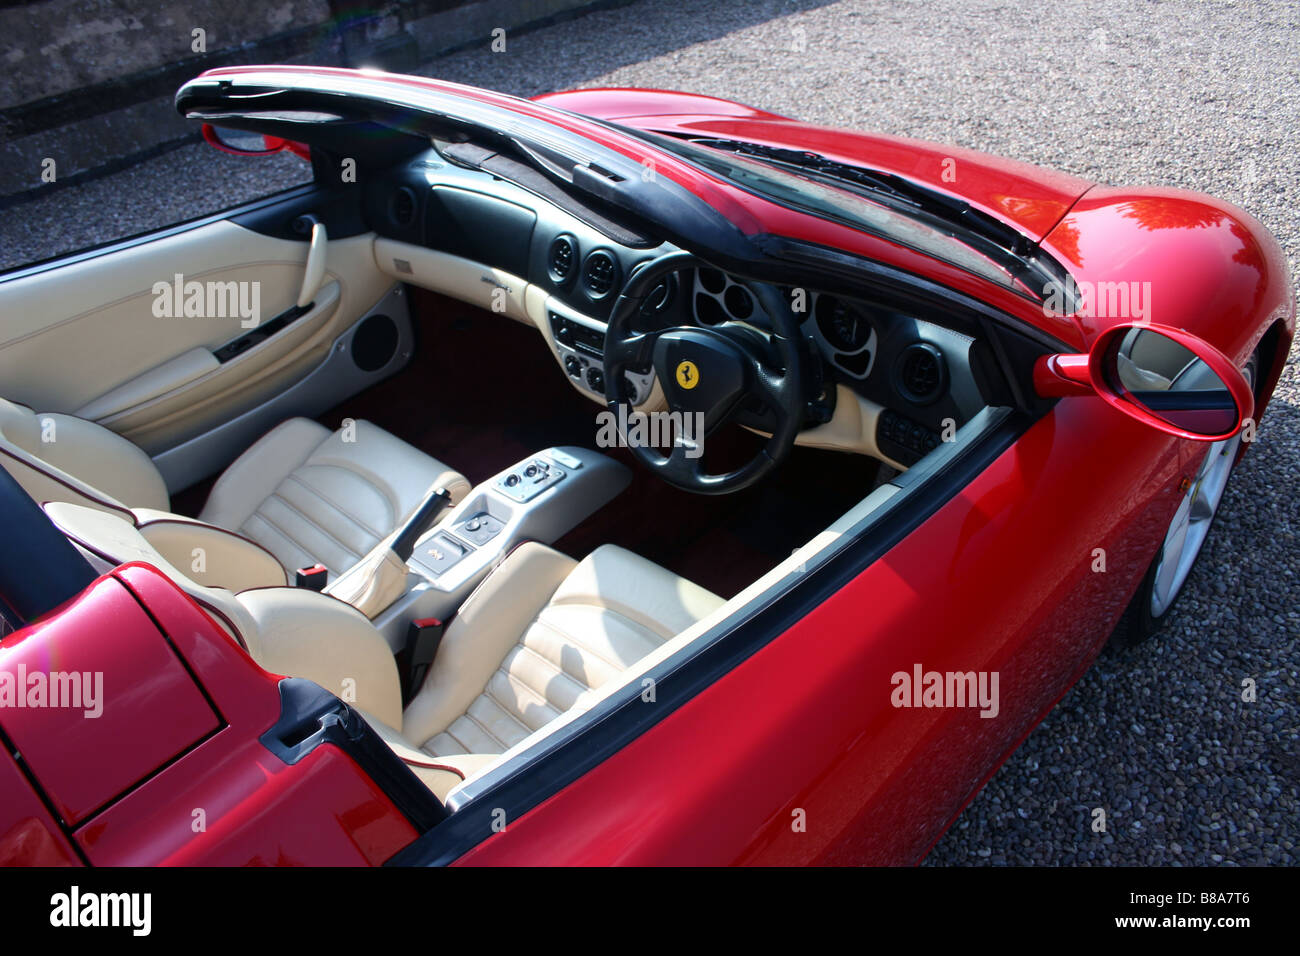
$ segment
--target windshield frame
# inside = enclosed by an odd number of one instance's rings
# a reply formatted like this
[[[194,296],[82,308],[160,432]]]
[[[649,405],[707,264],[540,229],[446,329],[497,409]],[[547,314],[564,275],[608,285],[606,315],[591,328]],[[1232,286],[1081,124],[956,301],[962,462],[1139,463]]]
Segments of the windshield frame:
[[[1044,303],[1051,288],[1068,285],[1068,272],[1027,236],[1016,232],[1035,253],[1031,258],[997,246],[967,229],[921,210],[907,210],[907,202],[891,202],[884,196],[813,169],[801,169],[792,164],[757,155],[718,149],[682,136],[603,121],[610,126],[641,139],[760,199],[889,241],[959,269],[1032,301]],[[763,189],[754,183],[755,177],[772,188]],[[732,140],[739,147],[746,145],[743,140]],[[863,172],[880,174],[866,166]],[[808,200],[813,195],[823,202]]]

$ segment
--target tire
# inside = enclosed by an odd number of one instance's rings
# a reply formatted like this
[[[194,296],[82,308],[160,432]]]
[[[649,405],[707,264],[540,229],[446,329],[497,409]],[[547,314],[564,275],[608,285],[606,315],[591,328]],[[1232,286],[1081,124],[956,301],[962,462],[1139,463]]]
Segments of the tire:
[[[1203,550],[1216,518],[1228,483],[1237,463],[1241,441],[1239,432],[1234,438],[1212,444],[1207,451],[1197,476],[1204,475],[1216,455],[1232,456],[1208,516],[1200,519],[1204,525],[1190,557],[1184,549],[1179,555],[1179,564],[1186,564],[1180,575],[1174,566],[1166,570],[1165,561],[1177,524],[1185,512],[1181,504],[1145,575],[1132,600],[1121,616],[1109,640],[1109,646],[1118,649],[1132,648],[1150,639],[1167,621],[1185,589],[1186,580]],[[1242,370],[1251,388],[1255,390],[1258,377],[1259,355],[1256,351]],[[1197,491],[1203,482],[1199,481],[1189,490],[1189,495]],[[1170,578],[1176,578],[1176,584],[1169,588]],[[1162,580],[1162,570],[1170,576]]]

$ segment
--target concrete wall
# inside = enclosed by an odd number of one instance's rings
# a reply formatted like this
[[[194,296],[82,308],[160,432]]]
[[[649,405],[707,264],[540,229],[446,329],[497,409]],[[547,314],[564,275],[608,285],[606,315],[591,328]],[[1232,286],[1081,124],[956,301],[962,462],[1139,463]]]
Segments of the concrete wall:
[[[162,5],[134,0],[44,0],[0,10],[0,202],[52,187],[41,179],[47,160],[55,160],[56,184],[66,185],[190,141],[198,132],[171,107],[176,88],[195,75],[217,66],[256,63],[375,66],[396,71],[412,71],[439,54],[478,43],[487,45],[497,27],[512,32],[597,5],[611,5],[611,0],[183,0]],[[203,29],[202,44],[196,44],[195,29]]]
[[[301,26],[324,24],[331,16],[329,0],[185,0],[179,3],[144,3],[119,0],[46,0],[17,7],[0,8],[0,62],[5,67],[0,79],[0,108],[6,108],[144,71],[192,56],[192,29],[204,29],[207,51],[228,49]]]

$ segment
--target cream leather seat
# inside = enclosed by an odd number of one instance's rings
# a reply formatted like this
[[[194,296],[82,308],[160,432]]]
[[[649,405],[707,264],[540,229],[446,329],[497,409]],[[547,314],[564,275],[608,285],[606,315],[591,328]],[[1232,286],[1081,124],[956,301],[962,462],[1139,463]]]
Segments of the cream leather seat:
[[[594,699],[594,693],[668,640],[725,604],[723,599],[633,553],[611,545],[601,546],[580,562],[538,543],[525,543],[511,552],[465,601],[449,625],[424,683],[403,711],[398,668],[389,643],[360,611],[330,596],[299,588],[265,587],[238,593],[199,585],[160,556],[127,515],[64,503],[51,503],[44,510],[71,540],[109,565],[138,560],[153,564],[185,590],[268,671],[312,680],[357,707],[394,751],[440,799],[516,744],[561,715]]]
[[[468,493],[471,484],[462,475],[369,422],[357,421],[354,433],[344,429],[332,432],[313,421],[296,417],[271,430],[230,465],[214,485],[199,520],[245,534],[274,554],[288,570],[320,562],[329,569],[331,578],[350,567],[404,521],[432,488],[442,484],[457,503]]]
[[[0,462],[37,502],[66,502],[112,512],[127,512],[153,547],[201,584],[234,590],[286,584],[296,569],[322,563],[334,578],[353,565],[405,520],[429,490],[441,483],[458,502],[471,488],[465,477],[367,421],[333,432],[308,419],[294,418],[271,430],[233,462],[216,482],[198,521],[169,513],[169,497],[161,476],[146,453],[103,426],[67,415],[43,413],[0,399]],[[190,557],[195,548],[203,548],[204,560],[197,563]]]
[[[725,603],[720,597],[631,552],[611,545],[601,546],[580,562],[542,545],[530,542],[515,549],[467,600],[448,627],[425,682],[402,714],[400,726],[377,716],[360,697],[356,706],[369,713],[379,733],[440,798],[477,770],[571,708],[584,704],[595,692],[663,644]]]

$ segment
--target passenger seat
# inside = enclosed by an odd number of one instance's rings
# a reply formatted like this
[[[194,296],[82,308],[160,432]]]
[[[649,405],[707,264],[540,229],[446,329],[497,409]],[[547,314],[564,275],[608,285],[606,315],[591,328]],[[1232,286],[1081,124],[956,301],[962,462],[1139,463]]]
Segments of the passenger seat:
[[[195,544],[213,553],[211,563],[237,575],[239,587],[195,569],[194,577],[201,585],[232,588],[292,583],[296,569],[322,563],[334,580],[402,524],[430,489],[441,484],[458,502],[472,487],[464,476],[371,423],[360,419],[334,432],[306,418],[293,418],[272,429],[231,464],[216,482],[198,521],[171,513],[165,482],[149,457],[126,439],[93,422],[57,413],[38,414],[26,407],[0,398],[0,463],[38,503],[60,501],[125,514],[172,563],[186,569]],[[254,565],[272,571],[250,579],[238,567]]]

